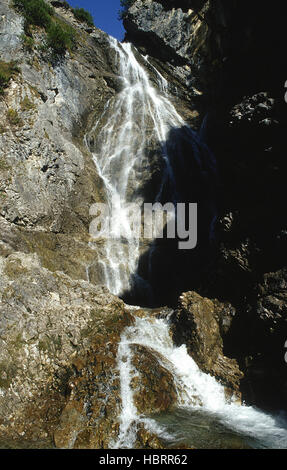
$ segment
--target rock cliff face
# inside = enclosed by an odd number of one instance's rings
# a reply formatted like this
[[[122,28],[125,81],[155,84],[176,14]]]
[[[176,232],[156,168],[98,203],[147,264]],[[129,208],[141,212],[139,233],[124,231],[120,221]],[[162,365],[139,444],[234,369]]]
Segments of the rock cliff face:
[[[162,60],[178,66],[186,70],[186,80],[190,85],[195,79],[193,73],[196,68],[200,68],[202,61],[203,48],[207,48],[208,26],[204,19],[207,8],[208,2],[202,2],[202,8],[196,11],[193,9],[186,9],[184,10],[177,5],[169,5],[165,2],[157,2],[150,0],[144,1],[136,0],[125,15],[124,22],[127,32],[126,39],[130,39],[140,47],[144,47],[148,53],[155,55]]]
[[[107,36],[101,31],[94,29],[90,32],[76,22],[71,12],[59,7],[56,12],[79,32],[76,51],[69,57],[53,65],[50,58],[41,51],[43,39],[39,30],[34,33],[34,51],[27,50],[21,38],[23,34],[23,18],[4,1],[0,4],[1,58],[6,62],[17,61],[19,72],[14,75],[0,102],[1,122],[0,170],[1,176],[0,198],[1,230],[2,239],[14,249],[26,252],[36,251],[44,266],[52,270],[60,269],[75,278],[87,279],[85,267],[96,256],[88,246],[89,208],[92,203],[101,200],[101,183],[89,153],[83,144],[83,137],[89,122],[100,113],[109,97],[114,94],[113,81],[112,58],[109,54]]]
[[[33,49],[24,43],[24,19],[6,0],[0,4],[0,42],[1,66],[13,71],[0,99],[1,126],[0,131],[0,258],[1,282],[0,433],[0,446],[51,446],[81,448],[108,448],[118,435],[121,404],[117,353],[121,332],[134,321],[122,301],[111,295],[107,289],[93,284],[99,279],[91,267],[97,261],[97,250],[89,246],[89,210],[92,203],[104,201],[100,179],[88,148],[84,143],[84,136],[101,114],[108,100],[118,91],[119,85],[114,51],[106,33],[78,22],[62,2],[50,2],[55,8],[54,13],[57,19],[73,27],[76,38],[76,49],[62,57],[54,57],[43,49],[43,32],[40,27],[33,30]],[[176,396],[170,374],[161,367],[153,353],[135,346],[135,362],[144,378],[141,386],[134,384],[136,402],[141,413],[151,413],[153,405],[159,412],[175,404]],[[161,446],[159,440],[140,425],[137,446]],[[151,394],[145,392],[150,386]]]
[[[35,27],[33,31],[33,45],[25,42],[23,17],[6,0],[0,4],[0,36],[1,70],[12,71],[0,98],[0,234],[1,350],[0,363],[0,447],[54,446],[66,448],[108,448],[118,437],[121,406],[120,380],[117,355],[121,332],[134,321],[123,302],[98,285],[98,274],[93,268],[97,260],[97,250],[89,246],[89,209],[92,203],[104,201],[102,185],[88,147],[84,143],[84,135],[92,129],[107,103],[120,89],[115,53],[106,34],[76,21],[70,9],[61,2],[51,2],[57,19],[74,28],[77,48],[63,57],[53,57],[43,46],[43,29]],[[177,397],[172,375],[160,363],[159,358],[151,349],[135,344],[133,348],[133,365],[139,373],[132,385],[135,404],[140,414],[166,411],[176,405]],[[141,423],[137,430],[136,447],[159,448],[164,444]],[[188,96],[184,88],[173,101],[190,122],[199,117],[182,98]],[[156,74],[150,64],[149,71],[152,81],[157,85]],[[182,77],[179,73],[172,87],[179,89]]]
[[[286,366],[284,362],[284,343],[287,337],[286,315],[283,311],[286,256],[286,217],[284,192],[286,169],[285,149],[286,107],[284,100],[284,90],[286,63],[282,48],[284,25],[282,5],[277,9],[263,9],[260,2],[214,0],[208,1],[168,1],[136,0],[126,14],[124,22],[127,32],[127,37],[152,56],[161,59],[170,70],[176,69],[175,76],[185,69],[185,85],[193,96],[198,90],[201,94],[193,97],[201,116],[206,116],[202,130],[217,159],[219,175],[218,197],[217,202],[218,215],[215,231],[216,245],[208,255],[211,262],[203,272],[198,268],[196,280],[185,268],[185,278],[191,287],[209,297],[230,301],[236,309],[236,318],[231,329],[224,342],[226,353],[238,358],[241,366],[247,373],[245,390],[249,399],[258,403],[281,408],[286,401]],[[273,298],[270,303],[270,279],[276,279]],[[263,381],[271,385],[263,387]]]
[[[117,342],[122,329],[133,321],[125,310],[123,302],[109,294],[106,288],[94,286],[84,281],[75,281],[60,272],[52,273],[41,266],[37,256],[15,253],[1,260],[1,347],[0,370],[0,418],[1,442],[6,439],[29,441],[52,441],[56,431],[56,444],[60,442],[60,447],[70,446],[69,435],[65,429],[66,446],[61,435],[62,423],[66,419],[68,407],[73,417],[69,422],[73,427],[72,435],[79,431],[77,422],[81,422],[83,428],[88,413],[84,415],[79,400],[77,407],[73,407],[73,397],[76,393],[78,384],[84,381],[85,373],[93,376],[96,390],[82,388],[85,393],[86,403],[91,402],[91,407],[96,405],[98,411],[94,410],[94,417],[99,414],[96,434],[101,441],[107,440],[107,434],[113,432],[108,423],[101,435],[101,417],[109,413],[110,421],[117,412],[117,404],[111,405],[119,386],[115,371],[116,365]],[[85,372],[85,364],[92,355],[90,370]],[[111,414],[109,407],[114,409]]]

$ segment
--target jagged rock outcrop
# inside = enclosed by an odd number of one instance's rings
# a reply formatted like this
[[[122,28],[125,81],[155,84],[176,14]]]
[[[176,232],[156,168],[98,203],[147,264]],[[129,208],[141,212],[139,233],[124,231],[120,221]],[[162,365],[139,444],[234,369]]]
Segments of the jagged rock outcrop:
[[[193,10],[184,11],[178,6],[175,8],[168,8],[163,3],[150,0],[136,0],[129,9],[124,19],[124,24],[130,37],[140,45],[146,45],[147,49],[151,50],[153,46],[157,46],[156,54],[158,54],[160,59],[165,60],[177,65],[190,65],[196,63],[196,49],[200,47],[199,40],[199,36],[201,39],[201,45],[204,45],[208,28],[206,23],[202,20],[201,16],[205,14],[203,10],[199,14]]]
[[[235,311],[229,303],[224,304],[216,300],[212,300],[205,298],[194,292],[187,292],[181,296],[178,308],[171,317],[173,336],[176,345],[186,344],[188,351],[200,368],[203,371],[215,377],[227,388],[227,393],[236,395],[240,398],[239,387],[240,389],[240,380],[244,377],[235,359],[230,359],[224,355],[223,346],[223,338],[227,333],[231,326]]]

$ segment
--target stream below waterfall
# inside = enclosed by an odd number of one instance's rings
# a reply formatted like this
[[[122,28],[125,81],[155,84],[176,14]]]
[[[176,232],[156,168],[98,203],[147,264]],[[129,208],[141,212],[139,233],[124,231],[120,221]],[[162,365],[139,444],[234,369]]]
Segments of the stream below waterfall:
[[[190,128],[176,110],[168,94],[168,84],[161,74],[143,57],[138,61],[130,43],[121,44],[111,37],[110,45],[117,57],[121,89],[107,104],[102,115],[85,139],[103,184],[105,200],[110,210],[107,220],[112,230],[112,236],[106,237],[101,245],[97,245],[97,269],[100,274],[100,283],[106,285],[112,293],[120,296],[126,291],[133,288],[136,281],[139,289],[149,290],[148,282],[140,277],[137,272],[141,249],[141,239],[131,236],[132,228],[130,224],[128,203],[135,202],[142,205],[145,200],[142,190],[143,182],[151,172],[147,143],[155,142],[157,151],[160,155],[161,176],[150,202],[161,201],[168,185],[169,201],[180,201],[180,186],[176,176],[176,167],[184,167],[180,151],[172,152],[166,144],[170,132],[175,128],[182,129],[193,151],[193,156],[199,169],[203,166],[199,150],[203,145],[198,134]],[[148,316],[144,318],[136,317],[136,308],[131,308],[135,317],[135,324],[127,328],[122,335],[118,350],[118,369],[120,377],[122,409],[119,417],[120,427],[118,440],[110,444],[111,448],[134,448],[137,428],[141,422],[149,431],[158,435],[170,447],[184,442],[187,446],[199,448],[287,448],[287,436],[286,421],[280,416],[275,417],[254,408],[228,401],[225,396],[224,387],[212,377],[202,372],[187,352],[186,346],[177,347],[173,345],[167,320]],[[132,364],[132,348],[133,344],[145,346],[158,355],[162,364],[173,376],[177,394],[177,408],[173,411],[153,416],[143,416],[138,413],[133,397],[131,382],[137,373]],[[144,66],[145,61],[153,71],[158,87],[154,87]],[[204,166],[214,171],[214,157],[209,153]]]

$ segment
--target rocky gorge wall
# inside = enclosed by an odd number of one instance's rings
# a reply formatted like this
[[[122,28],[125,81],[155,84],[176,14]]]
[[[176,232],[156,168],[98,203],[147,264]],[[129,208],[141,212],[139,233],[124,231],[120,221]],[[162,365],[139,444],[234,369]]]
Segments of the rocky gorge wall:
[[[278,2],[276,8],[263,8],[260,2],[214,0],[208,1],[138,1],[133,2],[124,19],[128,39],[134,42],[147,53],[160,59],[168,67],[186,71],[185,84],[193,96],[201,117],[205,116],[203,132],[217,159],[219,178],[217,193],[218,215],[215,230],[216,245],[208,254],[211,263],[198,270],[196,279],[185,269],[184,277],[194,289],[208,296],[230,301],[236,309],[235,319],[225,342],[225,351],[239,360],[241,368],[245,373],[244,390],[249,401],[276,407],[286,407],[286,365],[284,361],[284,345],[287,337],[286,312],[286,217],[284,192],[286,169],[285,149],[286,109],[284,90],[286,63],[283,48],[284,14],[282,2]],[[193,261],[186,259],[191,271]]]

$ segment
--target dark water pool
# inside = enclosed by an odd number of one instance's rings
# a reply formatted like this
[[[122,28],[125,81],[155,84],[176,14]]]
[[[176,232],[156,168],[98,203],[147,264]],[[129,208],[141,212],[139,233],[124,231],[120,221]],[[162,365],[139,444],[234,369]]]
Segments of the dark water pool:
[[[207,412],[198,410],[177,409],[170,412],[151,416],[157,423],[165,428],[167,432],[175,437],[171,440],[166,442],[167,446],[172,447],[179,445],[185,445],[189,448],[204,449],[252,449],[269,448],[268,442],[265,442],[264,436],[260,437],[252,437],[242,432],[231,429],[226,425],[220,421],[218,417]]]

